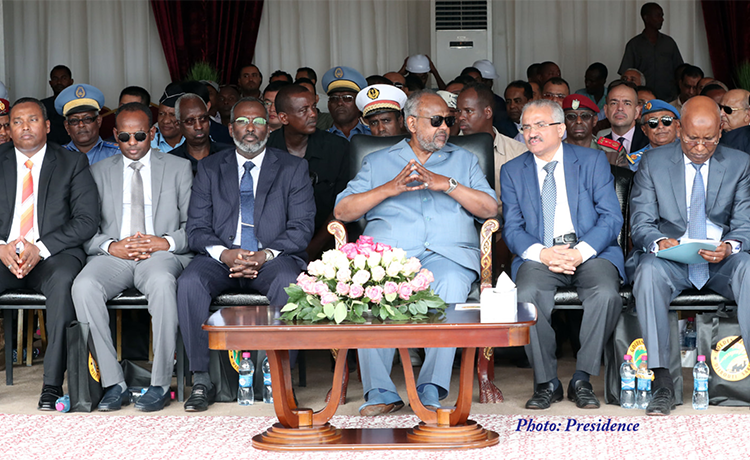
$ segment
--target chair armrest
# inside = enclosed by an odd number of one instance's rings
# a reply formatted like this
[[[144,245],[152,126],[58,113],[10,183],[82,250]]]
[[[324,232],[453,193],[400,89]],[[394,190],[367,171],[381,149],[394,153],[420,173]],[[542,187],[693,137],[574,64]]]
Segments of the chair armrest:
[[[334,220],[327,225],[327,229],[330,234],[334,236],[335,244],[335,248],[339,249],[347,243],[347,232],[346,228],[342,222]]]
[[[481,256],[480,263],[481,267],[480,280],[480,291],[486,288],[491,287],[492,283],[492,236],[497,230],[498,232],[500,226],[497,218],[489,218],[483,224],[480,233],[480,246]]]

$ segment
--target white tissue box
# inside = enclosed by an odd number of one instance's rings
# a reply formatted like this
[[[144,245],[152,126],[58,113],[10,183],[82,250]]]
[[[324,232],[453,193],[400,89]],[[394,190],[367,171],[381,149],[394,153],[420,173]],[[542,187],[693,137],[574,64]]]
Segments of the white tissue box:
[[[515,285],[504,272],[498,280],[496,287],[483,290],[480,296],[480,323],[510,323],[517,322],[517,290]]]

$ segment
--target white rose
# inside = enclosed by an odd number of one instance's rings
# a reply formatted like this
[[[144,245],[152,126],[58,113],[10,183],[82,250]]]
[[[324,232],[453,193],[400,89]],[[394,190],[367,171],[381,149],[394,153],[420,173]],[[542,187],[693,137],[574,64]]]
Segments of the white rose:
[[[379,282],[384,278],[386,274],[386,270],[381,266],[376,266],[371,269],[372,273],[372,277],[373,281],[378,282]]]
[[[335,251],[336,257],[334,263],[335,267],[340,270],[341,269],[347,268],[348,270],[350,262],[348,258],[344,253],[340,251]]]
[[[381,262],[383,266],[387,266],[392,262],[394,258],[394,254],[392,250],[388,250],[383,252],[382,256],[382,260]]]
[[[326,264],[325,266],[324,264],[324,277],[328,279],[332,279],[335,278],[336,274],[336,270],[334,266]]]
[[[364,269],[366,266],[367,259],[364,255],[360,254],[359,254],[353,259],[353,263],[354,267],[360,270]]]
[[[388,266],[387,271],[388,276],[393,277],[397,277],[403,268],[403,264],[395,260]]]
[[[382,257],[380,253],[374,252],[372,252],[368,259],[368,267],[373,268],[379,265]]]
[[[338,281],[346,283],[347,282],[351,280],[351,270],[347,267],[345,268],[339,269],[336,277]]]
[[[327,265],[335,265],[335,261],[337,257],[337,254],[341,252],[340,251],[334,250],[328,250],[323,253],[321,258],[322,262],[326,264]]]
[[[406,253],[407,252],[402,249],[398,248],[394,248],[392,249],[393,253],[393,260],[397,261],[402,264],[406,262]]]
[[[360,270],[356,272],[352,278],[352,281],[354,284],[363,285],[370,279],[370,275],[369,271],[365,270]]]
[[[313,276],[317,277],[323,275],[325,270],[325,264],[320,260],[316,260],[308,264],[308,273]]]

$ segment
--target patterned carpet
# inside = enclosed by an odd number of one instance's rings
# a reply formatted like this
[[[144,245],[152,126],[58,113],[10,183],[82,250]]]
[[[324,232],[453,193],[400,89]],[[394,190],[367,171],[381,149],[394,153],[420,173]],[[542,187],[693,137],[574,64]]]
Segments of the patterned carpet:
[[[191,459],[298,459],[353,460],[369,458],[387,459],[505,459],[509,460],[546,459],[583,459],[668,458],[703,459],[746,458],[748,447],[746,433],[750,426],[750,415],[700,415],[659,418],[637,417],[563,417],[541,416],[532,418],[535,427],[555,427],[555,431],[526,431],[528,418],[515,416],[479,415],[470,417],[485,427],[499,433],[500,443],[495,447],[462,451],[412,451],[277,453],[255,450],[251,445],[251,437],[266,429],[275,419],[268,417],[167,417],[135,416],[109,417],[93,415],[55,414],[51,415],[0,415],[0,451],[3,459]],[[413,416],[392,416],[372,418],[337,416],[330,423],[339,428],[411,427],[419,421]],[[607,422],[611,424],[639,424],[638,431],[620,432],[583,431]]]

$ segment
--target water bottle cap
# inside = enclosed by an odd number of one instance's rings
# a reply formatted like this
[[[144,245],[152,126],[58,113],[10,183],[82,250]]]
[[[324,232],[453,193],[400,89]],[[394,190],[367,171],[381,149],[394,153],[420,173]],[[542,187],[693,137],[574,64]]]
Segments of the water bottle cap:
[[[632,356],[628,354],[624,355],[624,361],[628,361],[632,360]]]
[[[249,352],[243,352],[242,354],[242,358],[249,358],[251,357],[251,353]]]
[[[57,411],[63,411],[65,407],[65,405],[61,402],[57,402],[55,406]]]
[[[697,360],[697,361],[701,362],[705,362],[705,355],[698,355]]]

